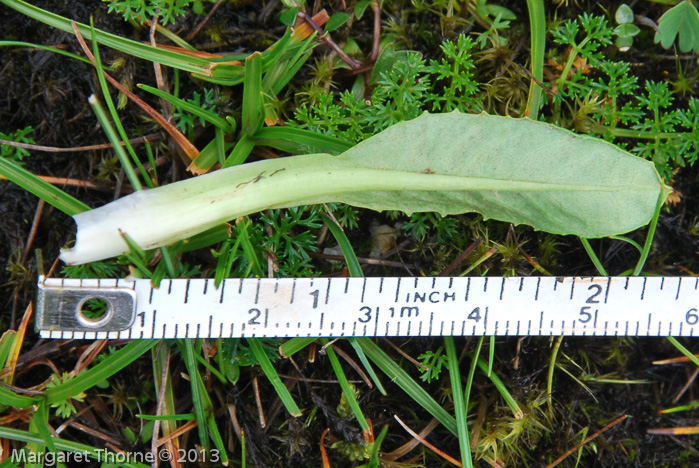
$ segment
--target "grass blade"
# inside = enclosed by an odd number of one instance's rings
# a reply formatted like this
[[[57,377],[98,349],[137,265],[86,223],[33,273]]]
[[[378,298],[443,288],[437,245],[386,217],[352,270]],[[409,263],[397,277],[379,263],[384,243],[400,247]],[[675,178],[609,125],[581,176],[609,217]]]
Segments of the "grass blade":
[[[457,427],[455,419],[440,405],[411,377],[397,364],[387,354],[368,338],[357,338],[357,341],[369,358],[406,393],[418,404],[444,425],[446,429],[456,435],[457,433]]]
[[[137,87],[167,101],[172,104],[214,125],[222,130],[229,132],[233,130],[229,122],[215,113],[182,99],[177,98],[169,93],[145,84],[138,84]]]
[[[94,386],[98,383],[112,376],[144,354],[159,342],[158,340],[136,340],[129,343],[121,349],[108,356],[97,365],[83,372],[79,375],[61,384],[46,390],[45,395],[46,403],[49,404],[60,402],[72,397]]]
[[[264,122],[264,104],[261,80],[262,78],[262,56],[260,52],[255,52],[245,61],[245,74],[243,95],[241,125],[241,130],[243,134],[250,136],[254,135],[262,126]]]
[[[46,182],[20,166],[14,162],[4,158],[0,158],[0,176],[7,179],[17,185],[30,192],[61,211],[70,216],[92,209],[87,205],[56,187]]]
[[[494,385],[505,401],[506,403],[513,413],[515,419],[522,419],[524,414],[515,399],[514,399],[505,385],[495,373],[491,373],[488,377]],[[477,361],[478,366],[487,376],[488,370],[488,364],[480,358]]]
[[[327,338],[322,338],[321,341],[324,346],[334,372],[336,376],[349,405],[353,412],[363,431],[368,431],[370,427],[363,414],[353,391],[349,383],[335,352],[334,351]]]
[[[463,467],[470,468],[473,466],[471,455],[467,422],[467,413],[468,409],[465,405],[461,382],[461,374],[459,368],[459,364],[453,337],[449,336],[445,336],[444,341],[449,371],[457,430],[457,434]]]
[[[319,214],[323,219],[325,223],[335,238],[342,251],[346,261],[350,276],[355,277],[363,277],[364,275],[355,253],[347,237],[341,227],[329,216],[321,212]]]
[[[279,352],[282,357],[289,357],[313,343],[318,338],[312,337],[296,337],[290,339],[284,343],[279,347]]]
[[[361,347],[357,342],[355,337],[348,337],[347,339],[354,349],[360,360],[362,364],[367,371],[372,380],[375,384],[380,393],[385,396],[387,393],[377,375],[366,356],[366,355]]]
[[[209,449],[208,418],[211,408],[211,404],[204,389],[198,369],[195,356],[193,340],[187,339],[177,341],[181,350],[190,379],[193,406],[198,425],[197,424],[200,442],[207,450]],[[182,348],[185,348],[183,353]]]
[[[295,417],[301,416],[302,413],[295,402],[289,391],[280,378],[258,340],[252,338],[247,340],[250,347],[261,368],[271,383],[288,412]]]
[[[316,148],[332,152],[341,153],[351,148],[354,144],[331,136],[299,128],[274,126],[261,128],[255,133],[254,138],[257,144],[271,147],[291,153],[298,153],[305,152],[306,147]]]
[[[104,111],[95,96],[91,95],[88,100],[91,107],[113,147],[119,159],[127,177],[135,190],[142,190],[142,186],[125,151],[121,145],[114,129],[108,119]],[[146,177],[146,181],[150,181],[150,177]],[[105,90],[105,94],[109,94]]]

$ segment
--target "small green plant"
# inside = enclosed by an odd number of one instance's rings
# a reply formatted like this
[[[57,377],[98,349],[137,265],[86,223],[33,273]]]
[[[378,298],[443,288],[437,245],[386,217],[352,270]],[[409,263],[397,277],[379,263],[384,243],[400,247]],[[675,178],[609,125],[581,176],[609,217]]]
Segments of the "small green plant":
[[[666,49],[671,47],[675,41],[679,36],[679,47],[682,52],[687,52],[692,51],[699,52],[699,13],[691,0],[681,0],[679,3],[664,13],[658,22],[658,28],[655,35],[654,41]]]
[[[108,13],[115,12],[123,16],[125,20],[137,22],[139,24],[143,24],[155,17],[159,17],[160,21],[163,25],[174,24],[179,17],[184,15],[187,8],[191,6],[195,12],[202,13],[202,0],[102,0],[109,3]]]
[[[614,33],[617,37],[616,40],[616,44],[620,51],[625,52],[629,50],[633,43],[633,37],[639,34],[640,30],[637,26],[633,24],[634,20],[634,14],[632,9],[627,5],[622,3],[618,8],[615,14],[615,19],[618,25],[614,28]]]
[[[436,351],[428,351],[418,356],[418,359],[425,367],[421,376],[420,379],[428,383],[438,379],[441,373],[442,369],[447,363],[447,358],[444,352],[444,347],[440,346]]]
[[[29,150],[18,146],[13,146],[0,144],[0,158],[5,158],[22,165],[22,160],[30,155]],[[10,134],[7,134],[0,132],[0,139],[3,140],[28,144],[34,144],[35,142],[29,135],[34,129],[30,126],[23,129],[19,129]]]
[[[553,233],[573,233],[587,237],[596,237],[626,232],[648,222],[658,202],[668,195],[653,167],[603,142],[570,134],[542,123],[491,116],[452,113],[428,115],[392,127],[337,157],[319,154],[246,164],[151,190],[138,192],[98,209],[74,215],[79,227],[76,248],[62,252],[62,258],[69,263],[85,263],[124,253],[129,243],[131,250],[164,246],[215,227],[227,220],[273,207],[337,201],[379,210],[396,209],[407,212],[436,211],[446,214],[475,210],[485,216],[530,225]],[[563,141],[570,159],[569,163],[561,164]],[[493,164],[489,155],[499,153],[499,164]],[[516,146],[524,133],[529,144]],[[594,165],[583,163],[594,152]],[[483,196],[488,193],[498,194],[484,202]],[[555,209],[565,199],[566,210]],[[422,145],[411,144],[417,134]],[[487,138],[494,133],[508,138]],[[177,193],[187,193],[187,200],[182,200]],[[137,217],[132,206],[139,206]],[[469,144],[472,151],[462,152]]]

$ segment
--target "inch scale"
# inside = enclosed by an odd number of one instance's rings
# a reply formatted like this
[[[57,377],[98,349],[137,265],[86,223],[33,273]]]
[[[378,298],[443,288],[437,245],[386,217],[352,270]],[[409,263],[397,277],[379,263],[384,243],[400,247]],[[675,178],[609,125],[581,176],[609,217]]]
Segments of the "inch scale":
[[[544,336],[573,335],[596,336],[699,336],[699,277],[428,277],[414,278],[388,277],[362,278],[226,279],[216,289],[214,279],[185,279],[163,280],[158,288],[153,288],[149,280],[83,279],[57,279],[40,277],[39,281],[36,324],[42,338],[83,339],[118,339],[379,336],[460,336],[483,335]],[[100,299],[107,310],[99,317],[89,317],[83,309],[90,299]]]

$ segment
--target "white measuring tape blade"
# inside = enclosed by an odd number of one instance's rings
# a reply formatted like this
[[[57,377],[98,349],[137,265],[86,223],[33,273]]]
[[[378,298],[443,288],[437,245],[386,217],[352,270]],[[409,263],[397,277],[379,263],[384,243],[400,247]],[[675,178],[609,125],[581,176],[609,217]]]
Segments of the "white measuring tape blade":
[[[225,279],[217,289],[213,279],[187,279],[163,280],[158,288],[153,288],[149,280],[116,280],[40,279],[37,306],[37,327],[42,338],[100,339],[270,337],[403,336],[486,335],[544,336],[557,335],[612,336],[699,336],[699,278],[682,277],[522,277],[414,278],[378,277],[365,278]],[[82,313],[83,304],[93,297],[106,302],[107,310],[100,318],[88,318]]]

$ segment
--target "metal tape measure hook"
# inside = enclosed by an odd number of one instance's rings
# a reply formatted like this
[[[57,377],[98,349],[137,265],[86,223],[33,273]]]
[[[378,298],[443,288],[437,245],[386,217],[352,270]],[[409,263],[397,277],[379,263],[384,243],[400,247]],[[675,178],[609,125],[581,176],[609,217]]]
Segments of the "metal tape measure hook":
[[[62,281],[56,284],[42,276],[38,282],[37,309],[36,327],[40,330],[97,332],[104,331],[119,331],[127,329],[133,324],[136,314],[137,297],[135,291],[129,288],[99,287],[99,284],[65,288]],[[90,316],[87,305],[92,298],[96,300],[103,310],[96,316]]]

